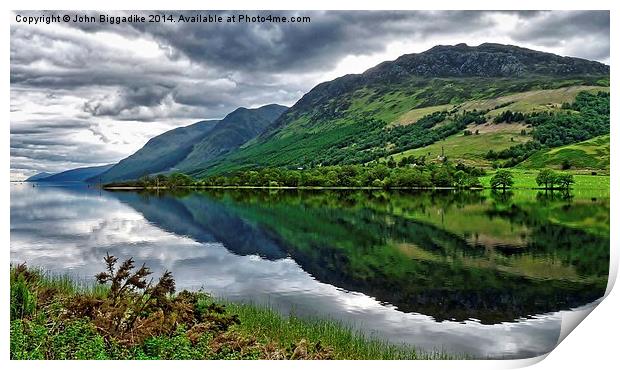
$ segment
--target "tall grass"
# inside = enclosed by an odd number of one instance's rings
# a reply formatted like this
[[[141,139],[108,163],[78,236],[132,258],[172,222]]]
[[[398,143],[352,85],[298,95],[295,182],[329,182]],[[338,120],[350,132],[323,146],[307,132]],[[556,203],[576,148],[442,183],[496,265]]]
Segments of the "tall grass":
[[[456,357],[441,351],[426,352],[418,350],[412,346],[404,344],[394,344],[382,339],[371,337],[347,324],[335,320],[312,317],[283,316],[272,308],[251,303],[238,303],[218,299],[217,302],[225,304],[228,312],[238,315],[242,324],[236,330],[253,335],[266,341],[276,340],[283,344],[299,342],[302,338],[314,342],[318,342],[333,349],[336,358],[347,359],[451,359]],[[459,358],[465,358],[459,354]]]
[[[10,314],[11,320],[18,319],[34,314],[36,310],[37,299],[36,292],[31,291],[28,286],[25,279],[22,275],[15,277],[11,276],[10,306]]]
[[[62,273],[54,272],[35,267],[28,267],[29,271],[39,276],[38,283],[40,286],[57,290],[59,293],[69,295],[79,294],[96,297],[104,297],[109,290],[109,286],[95,283],[94,277],[89,279],[83,277],[81,278],[75,276],[68,273]],[[12,267],[10,271],[14,272],[14,267]]]
[[[367,335],[349,325],[334,320],[315,317],[303,318],[292,315],[285,317],[271,307],[248,303],[237,303],[204,295],[198,300],[198,305],[216,303],[225,305],[226,314],[238,316],[240,323],[231,327],[233,331],[238,332],[244,338],[254,338],[266,347],[273,343],[278,348],[293,350],[295,346],[303,342],[320,345],[331,350],[335,359],[441,359],[468,358],[464,355],[449,355],[441,351],[420,351],[409,345],[400,345]],[[28,272],[37,276],[32,280],[23,274],[15,273],[16,268],[11,266],[11,333],[12,357],[17,358],[49,358],[39,351],[41,344],[34,349],[26,348],[33,334],[24,328],[39,326],[40,330],[48,330],[49,323],[59,319],[52,311],[40,311],[37,306],[37,292],[53,291],[55,295],[67,298],[80,296],[105,297],[110,288],[84,279],[77,279],[68,274],[53,273],[34,268],[28,268]],[[67,339],[62,333],[46,334],[48,338],[63,338],[67,340],[67,350],[76,351],[72,346],[73,341],[89,343],[96,339],[102,340],[89,325],[87,317],[62,324],[74,327],[81,333],[79,338]],[[93,358],[104,355],[108,358],[117,358],[115,354],[98,342],[98,348],[85,347],[85,354],[66,358]],[[130,350],[129,358],[135,358],[133,352],[145,349]],[[152,340],[163,340],[170,341],[174,339],[159,337]],[[50,351],[58,349],[44,347]],[[59,354],[55,354],[52,358],[58,358]],[[193,355],[189,358],[197,358]]]

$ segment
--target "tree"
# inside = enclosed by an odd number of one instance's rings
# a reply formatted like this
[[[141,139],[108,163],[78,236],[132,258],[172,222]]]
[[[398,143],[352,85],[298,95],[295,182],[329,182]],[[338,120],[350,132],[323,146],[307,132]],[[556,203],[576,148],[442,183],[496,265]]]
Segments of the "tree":
[[[549,169],[542,169],[538,174],[536,178],[536,182],[538,186],[544,186],[545,189],[552,189],[554,185],[557,180],[557,176],[555,172],[553,170]]]
[[[157,187],[160,187],[166,185],[168,180],[165,174],[158,174],[155,178],[155,182]]]
[[[388,167],[390,168],[394,168],[396,167],[396,163],[393,157],[391,156],[390,156],[387,162]]]
[[[495,175],[491,178],[490,183],[491,187],[495,189],[500,188],[504,190],[511,187],[514,183],[512,173],[506,170],[498,170]]]
[[[145,174],[138,179],[138,184],[141,186],[145,187],[149,187],[152,183],[153,182],[151,177],[150,176]]]
[[[454,180],[455,186],[461,188],[465,187],[469,185],[469,176],[462,170],[458,170],[454,175]]]
[[[168,177],[169,186],[173,188],[179,186],[188,186],[193,184],[193,179],[189,176],[185,174],[181,173],[175,173],[171,175]]]
[[[453,180],[449,170],[448,171],[447,166],[442,166],[442,167],[432,172],[432,179],[433,185],[441,187],[448,187],[452,186],[453,182]]]
[[[374,187],[383,187],[383,183],[382,181],[378,179],[375,179],[373,180],[371,185]]]
[[[566,174],[562,174],[558,175],[556,180],[560,187],[561,188],[565,190],[569,190],[571,186],[575,182],[574,179],[573,175],[564,173]]]

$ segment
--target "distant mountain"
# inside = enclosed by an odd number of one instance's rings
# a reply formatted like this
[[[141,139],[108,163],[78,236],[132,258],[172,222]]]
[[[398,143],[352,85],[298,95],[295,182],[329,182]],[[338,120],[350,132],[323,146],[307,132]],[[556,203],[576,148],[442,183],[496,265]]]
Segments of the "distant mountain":
[[[287,107],[273,104],[254,109],[239,108],[221,120],[200,121],[189,126],[173,129],[151,139],[137,152],[122,160],[107,171],[96,178],[91,178],[89,182],[109,182],[114,181],[136,179],[142,176],[165,172],[170,172],[182,169],[188,171],[195,167],[212,160],[237,148],[258,135],[268,126],[274,122]]]
[[[226,117],[216,124],[213,130],[200,141],[194,145],[193,149],[184,160],[175,165],[175,169],[184,172],[190,172],[195,169],[199,169],[206,164],[238,148],[247,142],[260,134],[280,116],[288,107],[275,104],[271,104],[255,109],[239,108],[226,116]]]
[[[198,142],[213,129],[218,121],[213,120],[209,121],[201,121],[185,127],[176,128],[150,139],[143,147],[133,154],[122,160],[107,171],[96,178],[91,178],[89,182],[105,182],[132,179],[136,179],[144,175],[162,172],[167,170],[186,157],[192,149],[193,145]]]
[[[386,128],[411,110],[442,105],[458,109],[460,103],[480,99],[488,99],[528,91],[563,88],[570,86],[609,86],[609,66],[598,62],[546,53],[514,46],[487,43],[472,47],[462,44],[451,46],[436,46],[422,53],[404,55],[393,61],[384,62],[360,74],[350,74],[316,86],[283,114],[255,140],[216,162],[203,163],[203,171],[193,171],[192,175],[200,177],[216,173],[225,173],[244,168],[278,166],[292,167],[307,165],[320,165],[344,163],[362,163],[393,153],[395,141],[386,142]],[[442,139],[429,134],[429,140]]]
[[[69,170],[52,175],[38,180],[38,181],[43,182],[83,182],[90,178],[97,176],[111,168],[115,164],[109,164],[109,165],[86,167],[74,169]]]
[[[39,173],[38,173],[30,177],[25,180],[27,182],[34,182],[39,181],[43,179],[53,175],[53,173],[43,172]]]

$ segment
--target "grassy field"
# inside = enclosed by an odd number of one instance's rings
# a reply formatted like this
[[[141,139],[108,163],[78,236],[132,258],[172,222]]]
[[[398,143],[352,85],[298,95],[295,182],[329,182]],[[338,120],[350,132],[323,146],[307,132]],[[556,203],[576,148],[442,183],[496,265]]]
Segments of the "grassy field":
[[[534,154],[516,167],[523,169],[528,169],[549,167],[559,169],[565,161],[574,169],[609,170],[610,162],[610,135],[604,135],[582,142],[541,151]]]
[[[515,145],[532,140],[530,135],[519,135],[524,128],[528,133],[531,129],[522,124],[494,124],[490,122],[480,125],[471,125],[467,128],[472,132],[478,130],[479,135],[464,136],[462,132],[424,147],[409,150],[393,155],[397,161],[404,156],[428,155],[430,159],[438,158],[443,151],[449,159],[460,160],[469,165],[490,167],[492,163],[483,157],[491,149],[497,152]],[[481,110],[489,110],[488,117],[494,117],[507,110],[525,112],[546,111],[560,109],[563,103],[573,101],[580,91],[609,91],[609,87],[589,86],[569,86],[555,89],[529,91],[506,95],[490,99],[471,100],[460,104],[440,105],[410,110],[397,118],[392,124],[411,124],[425,115],[438,111],[456,108],[462,111]],[[518,168],[529,169],[548,167],[559,168],[564,160],[568,160],[574,169],[596,169],[603,170],[609,168],[609,136],[604,136],[586,142],[553,149],[538,153]]]
[[[445,105],[440,105],[428,107],[414,109],[407,112],[399,117],[391,123],[396,125],[401,124],[409,124],[414,123],[424,116],[437,112],[445,110],[450,110],[455,106],[451,104],[447,104]]]
[[[556,89],[535,90],[506,95],[494,98],[488,99],[471,100],[458,105],[454,104],[447,104],[413,109],[402,114],[391,123],[396,124],[405,124],[414,123],[425,115],[444,110],[450,110],[456,106],[460,111],[483,110],[489,110],[489,116],[493,117],[498,115],[507,110],[524,112],[546,111],[560,109],[562,104],[566,102],[572,102],[580,91],[588,91],[592,92],[603,91],[609,91],[609,87],[591,86],[569,86]]]
[[[609,175],[595,175],[580,173],[576,171],[566,171],[574,175],[575,182],[573,186],[573,191],[580,192],[586,191],[594,194],[603,193],[609,193],[610,185],[610,179]],[[530,189],[539,188],[535,180],[539,170],[509,169],[513,176],[514,183],[513,188],[522,189]],[[480,180],[481,184],[486,187],[490,187],[490,179],[495,173],[495,171],[489,171],[486,176],[481,177]]]
[[[462,133],[456,134],[425,147],[408,150],[394,155],[393,156],[396,161],[403,157],[412,155],[416,156],[427,155],[429,159],[437,159],[441,154],[443,149],[445,155],[451,160],[464,162],[465,164],[477,166],[490,167],[491,162],[484,158],[485,154],[491,149],[498,151],[531,140],[531,136],[525,135],[520,135],[521,130],[525,129],[525,125],[519,124],[500,124],[487,123],[479,125],[471,125],[467,128],[474,133],[477,129],[479,134],[466,136]]]
[[[441,353],[420,352],[409,346],[391,344],[383,340],[368,337],[348,326],[337,321],[315,318],[284,317],[270,308],[244,303],[234,303],[216,299],[202,292],[181,292],[156,301],[143,301],[150,296],[139,289],[131,293],[118,294],[116,299],[109,285],[96,285],[92,282],[73,279],[66,275],[61,276],[45,273],[38,269],[11,266],[11,306],[10,359],[447,359],[456,357]],[[127,319],[135,308],[150,307],[134,322]],[[108,321],[115,325],[105,326]]]
[[[496,116],[507,110],[516,111],[526,113],[540,111],[546,111],[560,109],[562,104],[568,102],[572,102],[580,91],[586,91],[592,92],[603,91],[609,91],[609,87],[589,86],[570,86],[557,89],[539,90],[535,90],[502,96],[497,98],[466,102],[460,108],[464,110],[490,110],[489,115]],[[502,108],[494,108],[500,106]]]

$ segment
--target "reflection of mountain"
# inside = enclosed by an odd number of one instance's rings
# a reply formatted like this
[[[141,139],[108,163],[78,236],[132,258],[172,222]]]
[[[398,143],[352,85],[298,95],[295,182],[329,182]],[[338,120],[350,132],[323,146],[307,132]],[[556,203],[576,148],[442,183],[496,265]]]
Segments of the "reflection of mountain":
[[[187,236],[201,243],[207,243],[220,242],[233,253],[241,255],[257,255],[272,260],[286,257],[286,253],[267,235],[263,229],[236,216],[223,204],[205,197],[188,196],[184,197],[176,197],[168,195],[158,196],[146,196],[133,192],[114,192],[115,196],[124,203],[128,204],[142,214],[149,222],[166,231],[182,236]]]
[[[475,318],[484,323],[495,323],[583,305],[601,297],[606,285],[609,240],[583,231],[546,223],[538,219],[529,219],[524,207],[508,207],[511,213],[507,214],[492,209],[494,205],[477,195],[453,197],[434,194],[375,196],[370,193],[321,192],[309,194],[225,191],[179,195],[143,196],[133,193],[113,193],[121,200],[140,212],[151,222],[162,229],[200,241],[220,241],[228,250],[238,254],[256,254],[265,258],[274,259],[290,256],[306,271],[322,282],[346,289],[361,292],[398,307],[400,311],[424,313],[439,320]],[[469,244],[467,236],[442,228],[432,221],[439,208],[451,217],[459,214],[449,212],[452,206],[466,213],[476,209],[487,217],[502,221],[488,227],[517,227],[529,230],[528,244],[515,246],[504,244],[497,248]],[[395,209],[406,210],[417,217],[411,218],[396,214]],[[559,233],[563,236],[559,243],[552,243]],[[420,219],[423,214],[428,214],[428,220]]]

